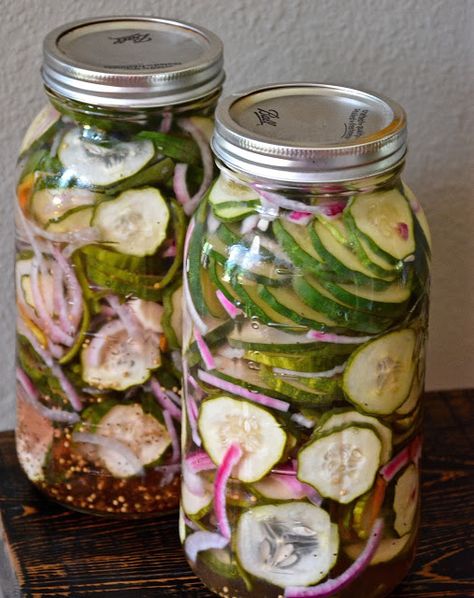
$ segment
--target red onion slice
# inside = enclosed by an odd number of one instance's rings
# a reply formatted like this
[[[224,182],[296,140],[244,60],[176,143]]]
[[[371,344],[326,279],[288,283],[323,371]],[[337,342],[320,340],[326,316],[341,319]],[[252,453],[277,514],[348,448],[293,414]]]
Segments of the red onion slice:
[[[340,344],[362,344],[374,338],[373,336],[354,337],[335,334],[331,333],[327,333],[315,330],[311,330],[306,334],[307,338],[308,338],[322,342]]]
[[[293,377],[306,378],[310,379],[313,378],[329,378],[339,374],[343,372],[346,364],[336,366],[331,369],[326,371],[316,372],[304,372],[291,370],[283,368],[274,367],[273,372],[277,375]]]
[[[191,200],[187,186],[186,177],[188,165],[183,163],[179,163],[175,165],[173,180],[173,188],[176,199],[184,206],[188,205]]]
[[[214,509],[218,526],[223,537],[230,539],[231,535],[231,531],[226,510],[226,491],[227,483],[233,469],[239,462],[243,454],[241,447],[237,444],[233,443],[228,448],[217,471],[214,486]]]
[[[84,308],[83,303],[82,290],[73,268],[69,261],[57,247],[53,245],[50,245],[52,254],[63,271],[68,292],[68,297],[70,308],[68,317],[75,331],[76,330],[82,318]]]
[[[171,415],[175,420],[180,421],[181,419],[181,410],[176,406],[174,402],[170,400],[166,393],[161,387],[159,383],[156,379],[152,377],[150,381],[150,387],[155,397],[163,409]]]
[[[184,118],[179,121],[179,126],[185,131],[191,135],[198,146],[201,154],[201,160],[203,168],[203,176],[201,184],[198,190],[190,199],[183,209],[188,216],[192,214],[199,202],[210,185],[212,181],[214,164],[213,160],[206,137],[199,127],[187,118]]]
[[[171,414],[166,410],[163,411],[163,416],[165,424],[171,439],[172,451],[171,462],[175,463],[179,462],[180,458],[180,445],[179,440],[173,421]]]
[[[228,314],[234,320],[238,315],[242,314],[242,310],[236,307],[224,294],[219,288],[216,292],[216,296],[219,301]]]
[[[401,451],[390,461],[383,466],[379,471],[380,475],[384,478],[386,482],[390,482],[397,474],[401,470],[412,460],[416,463],[418,463],[421,453],[421,436],[417,436],[412,441],[412,442]]]
[[[340,575],[317,586],[307,587],[287,587],[284,594],[285,598],[330,598],[341,591],[355,580],[366,568],[370,563],[381,541],[384,524],[382,519],[378,519],[374,524],[370,536],[364,549],[357,559]]]
[[[197,345],[206,369],[211,370],[215,369],[216,365],[214,359],[210,350],[208,346],[204,340],[199,330],[195,329],[194,333],[196,340]]]
[[[195,473],[202,471],[206,471],[211,470],[216,468],[215,464],[206,452],[202,450],[198,450],[188,455],[185,460],[190,469]]]
[[[93,444],[99,446],[116,453],[129,463],[134,472],[134,475],[144,475],[144,470],[141,463],[133,451],[124,443],[114,438],[112,438],[95,433],[83,432],[73,432],[72,437],[73,442]]]
[[[219,378],[202,370],[198,370],[198,376],[202,381],[222,390],[241,396],[255,402],[280,411],[288,411],[290,405],[286,402],[260,393],[251,391],[246,388]]]
[[[184,550],[190,562],[194,563],[199,552],[211,549],[224,549],[228,544],[230,540],[219,534],[207,531],[197,531],[187,537],[184,544]]]
[[[77,413],[69,412],[55,408],[49,408],[41,403],[39,399],[39,395],[31,380],[21,368],[16,368],[16,380],[20,383],[24,398],[30,404],[43,416],[51,421],[73,425],[81,420]]]

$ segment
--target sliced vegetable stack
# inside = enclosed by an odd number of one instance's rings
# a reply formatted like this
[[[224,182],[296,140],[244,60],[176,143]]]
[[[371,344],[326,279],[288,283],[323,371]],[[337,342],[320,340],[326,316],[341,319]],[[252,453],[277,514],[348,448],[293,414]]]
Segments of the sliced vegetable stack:
[[[303,211],[301,199],[249,186],[223,170],[192,220],[185,247],[184,304],[184,362],[185,414],[181,533],[188,557],[208,586],[218,593],[228,592],[240,596],[334,596],[347,588],[354,594],[378,564],[389,578],[393,561],[409,562],[417,528],[420,439],[420,397],[423,385],[429,238],[419,205],[416,212],[404,187],[368,191],[339,187],[337,196],[306,196],[307,211]]]
[[[74,508],[98,513],[141,516],[177,507],[180,463],[181,377],[181,314],[183,247],[188,218],[212,181],[213,165],[207,143],[213,124],[210,104],[177,111],[150,110],[140,123],[95,116],[78,103],[72,110],[58,102],[59,112],[49,104],[39,115],[25,137],[19,164],[21,173],[18,186],[16,287],[18,308],[18,331],[19,457],[29,477],[49,495]]]

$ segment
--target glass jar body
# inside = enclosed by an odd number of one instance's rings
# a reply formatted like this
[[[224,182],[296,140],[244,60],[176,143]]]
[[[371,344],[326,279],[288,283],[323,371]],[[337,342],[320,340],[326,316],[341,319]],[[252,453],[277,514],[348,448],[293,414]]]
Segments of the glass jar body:
[[[180,355],[180,307],[183,242],[188,218],[212,179],[213,167],[208,144],[218,92],[199,101],[165,108],[119,111],[76,103],[49,93],[49,103],[29,128],[20,153],[16,209],[17,236],[16,289],[18,312],[17,361],[17,455],[27,475],[44,493],[71,508],[103,515],[141,518],[177,508],[179,491]]]
[[[208,587],[221,596],[298,596],[298,588],[324,585],[325,595],[360,597],[386,596],[408,571],[414,554],[419,518],[419,460],[428,309],[430,245],[429,230],[421,206],[400,178],[400,167],[382,176],[350,182],[285,188],[240,176],[221,165],[221,173],[190,224],[186,253],[183,354],[185,410],[183,474],[180,530],[189,562]]]

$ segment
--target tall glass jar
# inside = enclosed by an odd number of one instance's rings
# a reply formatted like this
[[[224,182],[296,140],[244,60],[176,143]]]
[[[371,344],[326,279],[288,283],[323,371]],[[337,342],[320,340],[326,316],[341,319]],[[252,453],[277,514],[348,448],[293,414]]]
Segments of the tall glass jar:
[[[187,220],[213,179],[213,163],[208,143],[213,127],[213,113],[223,78],[221,41],[212,33],[188,24],[154,18],[98,18],[69,24],[54,31],[45,38],[43,78],[49,103],[30,126],[21,148],[16,208],[17,236],[16,281],[18,312],[17,369],[18,408],[17,449],[20,462],[31,481],[52,498],[72,508],[103,515],[143,517],[177,508],[179,495],[181,288],[183,246]]]
[[[321,84],[282,84],[255,89],[227,98],[218,107],[212,144],[221,172],[191,222],[185,254],[184,393],[186,401],[180,531],[189,562],[208,587],[221,596],[278,598],[335,596],[368,598],[386,596],[407,572],[414,556],[419,516],[419,467],[429,283],[430,235],[422,208],[400,177],[406,153],[406,125],[404,111],[391,100],[360,90]]]

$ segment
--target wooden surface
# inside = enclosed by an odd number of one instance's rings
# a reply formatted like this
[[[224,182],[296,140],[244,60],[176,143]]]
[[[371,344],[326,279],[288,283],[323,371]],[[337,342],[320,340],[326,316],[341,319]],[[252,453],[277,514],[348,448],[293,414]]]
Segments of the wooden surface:
[[[13,432],[0,433],[0,513],[4,537],[4,555],[0,557],[0,576],[5,597],[24,596],[33,598],[58,596],[79,597],[155,598],[161,596],[200,598],[211,596],[188,568],[179,545],[175,516],[142,522],[105,520],[67,511],[42,497],[29,483],[20,470],[14,453]],[[429,393],[426,398],[425,450],[423,461],[423,503],[421,536],[416,561],[411,574],[392,596],[400,598],[474,597],[474,459],[473,442],[474,420],[474,391],[460,391]]]

